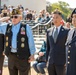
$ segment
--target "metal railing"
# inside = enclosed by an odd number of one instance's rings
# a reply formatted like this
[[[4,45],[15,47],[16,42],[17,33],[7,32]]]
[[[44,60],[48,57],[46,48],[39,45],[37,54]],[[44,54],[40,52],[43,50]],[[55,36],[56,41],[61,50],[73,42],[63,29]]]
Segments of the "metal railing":
[[[51,27],[51,23],[52,19],[51,19],[46,23],[39,23],[33,26],[32,27],[33,34],[38,35],[45,35],[46,30]]]

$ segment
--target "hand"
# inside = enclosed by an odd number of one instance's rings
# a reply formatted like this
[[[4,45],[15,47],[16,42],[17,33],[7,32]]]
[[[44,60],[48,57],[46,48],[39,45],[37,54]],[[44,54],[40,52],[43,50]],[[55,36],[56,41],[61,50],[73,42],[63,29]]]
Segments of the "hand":
[[[29,58],[28,62],[30,63],[30,62],[34,61],[34,55],[31,55]]]
[[[48,62],[46,62],[46,66],[48,67]]]
[[[1,22],[7,21],[11,18],[9,17],[4,17],[0,19]]]
[[[4,57],[5,55],[5,53],[3,52]]]
[[[66,67],[66,63],[64,66]]]
[[[39,56],[43,56],[44,54],[44,52],[39,52]]]

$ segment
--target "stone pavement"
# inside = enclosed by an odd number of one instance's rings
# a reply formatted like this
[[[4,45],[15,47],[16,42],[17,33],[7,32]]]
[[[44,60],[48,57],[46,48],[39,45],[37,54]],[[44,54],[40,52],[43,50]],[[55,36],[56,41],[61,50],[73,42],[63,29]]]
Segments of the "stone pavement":
[[[7,67],[3,67],[3,75],[9,75],[8,68]],[[31,71],[31,75],[37,75],[37,74],[32,67]],[[46,75],[48,75],[47,72]]]

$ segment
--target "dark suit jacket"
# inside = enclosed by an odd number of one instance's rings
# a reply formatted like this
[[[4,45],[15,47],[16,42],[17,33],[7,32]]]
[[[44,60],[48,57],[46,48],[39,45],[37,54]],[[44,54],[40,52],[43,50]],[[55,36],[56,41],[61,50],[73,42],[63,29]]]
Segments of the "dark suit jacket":
[[[46,60],[47,60],[49,64],[53,64],[53,63],[57,65],[64,65],[66,60],[65,53],[65,44],[67,37],[68,32],[69,30],[64,28],[61,26],[57,39],[57,41],[58,42],[54,43],[54,39],[53,39],[52,35],[54,28],[54,27],[47,30],[47,47],[46,56]]]
[[[66,72],[67,74],[65,75],[76,75],[76,35],[73,37],[72,38],[74,31],[75,30],[70,30],[69,35],[68,33],[68,38],[66,44],[66,60],[67,58],[66,62],[67,66],[67,71]]]

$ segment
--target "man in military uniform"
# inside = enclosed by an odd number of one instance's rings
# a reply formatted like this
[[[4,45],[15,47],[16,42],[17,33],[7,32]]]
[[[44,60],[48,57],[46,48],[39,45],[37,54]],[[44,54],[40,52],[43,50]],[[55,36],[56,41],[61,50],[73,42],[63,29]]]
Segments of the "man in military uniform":
[[[18,75],[19,72],[19,75],[29,75],[30,67],[30,62],[34,60],[34,56],[35,48],[34,41],[31,29],[30,29],[29,25],[25,25],[25,24],[20,22],[22,17],[21,16],[20,11],[17,9],[13,9],[12,13],[11,14],[11,18],[12,24],[10,24],[4,23],[4,25],[0,25],[0,32],[2,32],[5,36],[5,53],[8,58],[8,64],[9,74],[12,75]]]
[[[66,75],[76,75],[76,7],[73,11],[71,16],[72,20],[72,25],[75,27],[69,31],[68,36],[66,43],[66,64],[67,68],[66,71]]]

